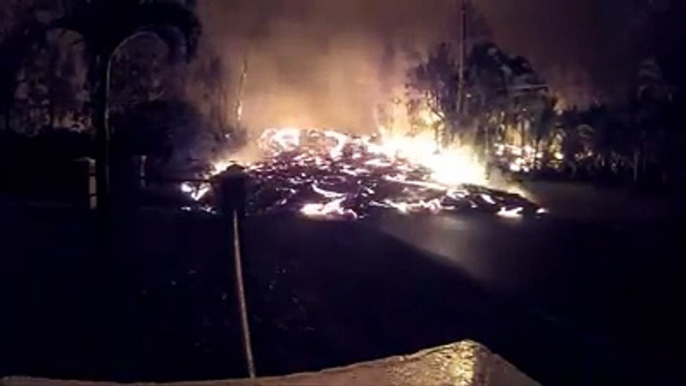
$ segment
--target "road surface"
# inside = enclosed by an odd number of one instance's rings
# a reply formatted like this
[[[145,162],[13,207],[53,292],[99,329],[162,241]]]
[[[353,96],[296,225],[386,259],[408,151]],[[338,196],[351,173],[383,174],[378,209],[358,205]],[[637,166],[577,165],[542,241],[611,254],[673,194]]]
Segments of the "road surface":
[[[664,347],[664,340],[676,338],[680,323],[676,314],[681,262],[670,248],[684,248],[674,223],[585,222],[560,218],[521,222],[484,216],[456,217],[404,217],[395,215],[353,223],[324,223],[275,217],[251,219],[245,224],[246,274],[258,374],[273,375],[315,370],[415,351],[468,338],[481,342],[538,381],[547,384],[610,383],[638,376],[652,378],[654,370],[669,370],[675,359],[649,351]],[[115,255],[107,260],[94,254],[92,215],[65,209],[33,208],[6,208],[2,217],[4,256],[0,261],[1,310],[0,337],[6,356],[0,359],[0,375],[10,375],[126,381],[154,381],[244,377],[232,281],[230,242],[220,220],[201,214],[147,211],[129,214],[116,229]]]

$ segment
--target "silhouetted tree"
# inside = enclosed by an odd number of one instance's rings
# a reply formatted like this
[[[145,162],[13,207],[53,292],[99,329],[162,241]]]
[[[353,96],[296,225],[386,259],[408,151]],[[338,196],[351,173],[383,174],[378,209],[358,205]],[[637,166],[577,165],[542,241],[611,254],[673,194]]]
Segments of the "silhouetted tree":
[[[658,163],[661,156],[657,150],[661,147],[660,142],[666,140],[667,128],[666,115],[673,100],[673,89],[664,78],[662,70],[655,59],[646,59],[640,63],[638,71],[638,80],[636,94],[633,102],[635,114],[634,123],[637,131],[634,161],[634,178],[638,179],[645,176],[649,163]]]
[[[537,146],[546,134],[550,134],[551,117],[554,113],[555,101],[548,93],[548,88],[527,60],[519,56],[514,57],[507,54],[494,43],[485,41],[474,45],[466,61],[467,112],[481,131],[485,149],[490,147],[490,138],[495,136],[502,140],[506,137],[505,129],[515,127],[520,141],[517,145]]]
[[[112,113],[122,112],[144,103],[162,99],[165,93],[163,82],[162,63],[160,63],[160,54],[157,45],[147,39],[141,38],[129,44],[125,49],[120,50],[113,59],[113,64],[111,82],[111,109]]]
[[[473,46],[471,51],[466,61],[466,75],[465,84],[467,88],[466,110],[481,133],[481,145],[486,149],[490,148],[494,136],[502,137],[507,118],[509,102],[508,78],[503,70],[507,68],[508,56],[492,42],[483,42]]]
[[[72,0],[66,6],[65,16],[51,23],[48,29],[62,29],[75,32],[83,38],[88,65],[88,79],[92,95],[91,100],[97,147],[98,206],[107,211],[109,195],[109,163],[110,155],[109,146],[110,132],[108,122],[109,113],[110,69],[113,56],[125,45],[133,39],[144,34],[151,34],[160,38],[170,45],[170,59],[174,60],[182,56],[189,58],[194,54],[200,32],[200,24],[192,9],[186,2],[167,0]]]
[[[16,26],[6,32],[3,39],[0,43],[0,114],[2,116],[5,129],[11,129],[11,111],[14,104],[15,95],[19,82],[20,72],[24,65],[27,57],[30,53],[34,52],[37,46],[44,46],[46,40],[45,35],[42,30],[42,26],[32,13],[25,13],[14,17],[19,19]]]
[[[408,71],[407,78],[407,87],[414,98],[412,109],[407,110],[421,110],[418,105],[423,105],[436,119],[432,122],[437,142],[445,144],[455,132],[457,126],[458,114],[457,108],[459,87],[458,71],[449,43],[441,43],[427,58]]]
[[[206,169],[208,160],[219,154],[222,142],[217,140],[209,126],[211,125],[206,116],[199,111],[195,104],[179,99],[146,102],[113,116],[114,140],[120,154],[124,156],[137,155],[146,155],[154,172],[176,177],[198,177],[192,172]]]
[[[43,51],[45,65],[41,65],[37,70],[42,71],[45,91],[45,100],[42,112],[46,115],[47,126],[52,129],[62,128],[73,129],[82,129],[84,125],[80,121],[87,98],[85,76],[81,62],[82,52],[81,47],[74,42],[79,37],[73,34],[55,31],[49,35],[48,44]]]
[[[534,121],[534,149],[536,149],[536,153],[545,153],[542,144],[546,139],[551,139],[557,124],[557,114],[556,110],[557,100],[553,98],[548,98],[543,101],[543,105],[535,112]],[[551,154],[544,154],[544,157],[549,157]]]

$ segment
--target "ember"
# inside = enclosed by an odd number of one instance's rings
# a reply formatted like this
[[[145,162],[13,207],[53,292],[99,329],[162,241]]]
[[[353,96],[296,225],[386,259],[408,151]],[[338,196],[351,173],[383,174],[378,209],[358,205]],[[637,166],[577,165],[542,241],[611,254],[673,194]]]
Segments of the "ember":
[[[466,166],[456,161],[456,153],[440,154],[429,145],[416,147],[409,151],[398,141],[383,142],[380,137],[351,136],[332,130],[308,130],[293,128],[267,130],[260,138],[259,145],[264,154],[264,160],[247,166],[247,171],[250,177],[248,213],[253,215],[283,213],[291,213],[319,219],[359,219],[387,209],[407,214],[453,212],[483,212],[510,218],[544,213],[539,207],[518,195],[487,188],[476,184],[484,173],[461,169]],[[211,193],[201,188],[194,189],[183,187],[197,201],[212,202]]]

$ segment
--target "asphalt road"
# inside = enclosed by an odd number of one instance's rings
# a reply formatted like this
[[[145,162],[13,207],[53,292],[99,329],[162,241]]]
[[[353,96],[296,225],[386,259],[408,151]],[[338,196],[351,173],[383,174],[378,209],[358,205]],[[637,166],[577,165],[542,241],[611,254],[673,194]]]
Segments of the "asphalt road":
[[[497,296],[525,302],[543,317],[566,330],[573,331],[589,355],[596,353],[613,363],[635,383],[672,382],[679,377],[680,362],[673,354],[684,341],[684,318],[679,307],[686,277],[686,265],[683,260],[686,243],[682,231],[686,225],[678,205],[669,206],[666,200],[651,200],[647,204],[635,197],[625,197],[614,192],[600,198],[607,199],[607,210],[595,200],[596,213],[570,210],[578,197],[569,197],[562,206],[552,205],[552,216],[536,221],[476,217],[432,216],[410,218],[394,216],[375,222],[376,228],[393,237],[428,253],[442,263],[461,269],[466,275]],[[617,384],[613,378],[606,383]]]
[[[544,384],[614,384],[625,380],[668,379],[677,360],[659,351],[679,340],[678,299],[683,266],[677,253],[684,250],[675,221],[584,221],[555,217],[538,221],[513,221],[490,217],[408,217],[394,216],[354,223],[323,223],[274,217],[248,220],[244,228],[247,284],[258,374],[272,375],[315,370],[403,353],[468,338],[483,343]],[[109,259],[95,254],[92,215],[63,209],[6,208],[2,217],[4,255],[0,262],[0,338],[4,355],[0,359],[0,374],[120,381],[158,381],[238,377],[246,375],[240,353],[228,231],[218,219],[198,214],[158,212],[131,213],[116,226],[115,253]]]

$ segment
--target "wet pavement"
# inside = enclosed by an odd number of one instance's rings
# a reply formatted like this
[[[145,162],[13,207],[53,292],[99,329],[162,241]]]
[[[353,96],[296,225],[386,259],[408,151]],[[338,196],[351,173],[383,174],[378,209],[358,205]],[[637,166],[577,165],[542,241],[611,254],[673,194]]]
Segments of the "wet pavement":
[[[250,219],[245,225],[245,265],[258,374],[272,375],[315,370],[415,351],[468,338],[479,341],[543,384],[613,384],[626,379],[648,379],[660,370],[669,370],[676,359],[654,352],[677,340],[680,322],[676,311],[683,265],[677,255],[686,245],[678,239],[680,226],[672,220],[646,222],[590,222],[554,218],[520,222],[480,215],[464,217],[393,216],[359,222],[326,223],[273,217]],[[241,354],[228,232],[219,219],[200,214],[146,211],[133,214],[116,229],[115,255],[106,260],[94,254],[92,216],[69,209],[29,209],[8,207],[2,219],[6,252],[0,262],[1,308],[0,337],[5,355],[0,361],[0,374],[121,381],[159,381],[240,377],[245,375]]]

